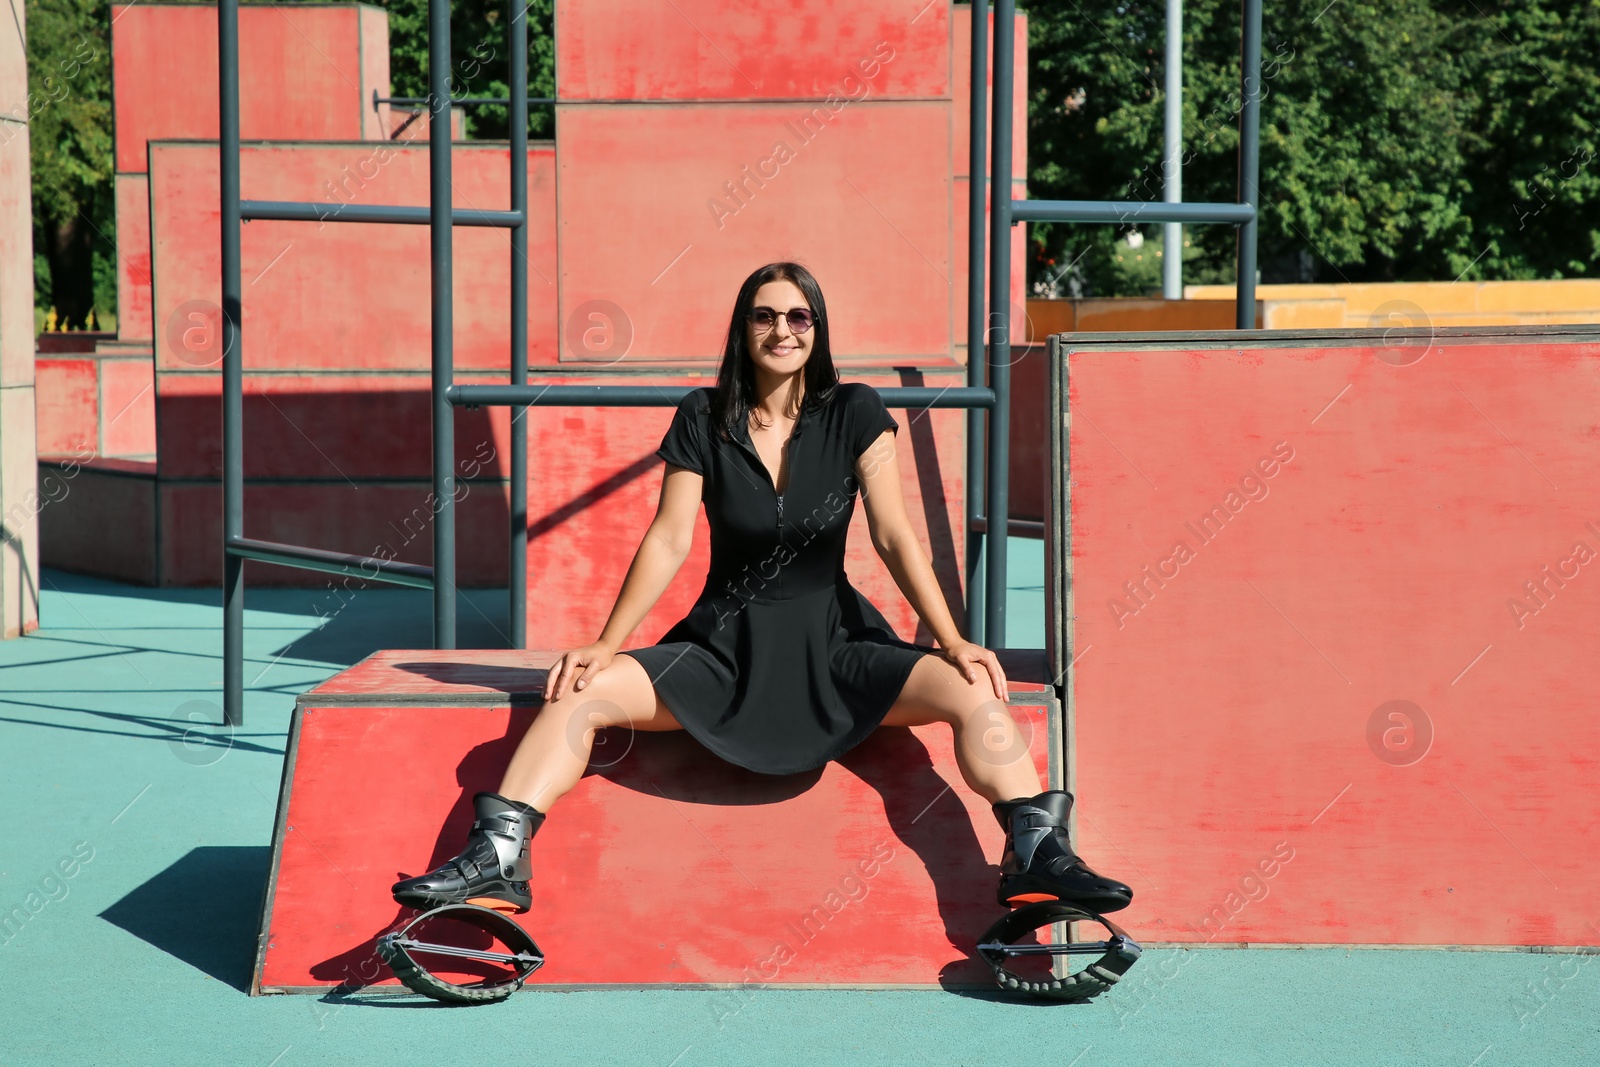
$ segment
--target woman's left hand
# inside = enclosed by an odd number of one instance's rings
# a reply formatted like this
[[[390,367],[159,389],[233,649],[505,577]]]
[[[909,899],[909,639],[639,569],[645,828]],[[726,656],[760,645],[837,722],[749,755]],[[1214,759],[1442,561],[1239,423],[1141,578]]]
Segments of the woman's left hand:
[[[1007,699],[1008,689],[1007,680],[994,652],[970,641],[961,641],[941,650],[944,658],[958,668],[969,684],[976,684],[985,672],[991,681],[997,699],[1003,703]]]

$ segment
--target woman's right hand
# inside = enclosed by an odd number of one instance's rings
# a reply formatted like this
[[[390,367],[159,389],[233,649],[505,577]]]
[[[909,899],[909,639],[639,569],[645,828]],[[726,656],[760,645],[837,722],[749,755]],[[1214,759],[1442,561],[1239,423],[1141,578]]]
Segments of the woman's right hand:
[[[614,653],[607,645],[597,642],[564,653],[549,671],[545,691],[546,702],[558,699],[566,693],[584,689],[592,677],[610,664]]]

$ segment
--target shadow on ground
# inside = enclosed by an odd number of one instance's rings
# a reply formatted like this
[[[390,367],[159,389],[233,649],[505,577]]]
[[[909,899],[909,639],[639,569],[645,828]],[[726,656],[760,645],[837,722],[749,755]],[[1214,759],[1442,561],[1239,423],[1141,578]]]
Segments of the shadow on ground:
[[[244,993],[249,989],[264,894],[270,863],[270,848],[263,846],[208,846],[195,849],[100,913],[100,917],[155,947]]]
[[[267,651],[267,659],[280,657],[349,667],[376,651],[386,649],[429,649],[434,646],[432,591],[388,586],[352,580],[352,588],[344,588],[340,578],[333,585],[311,588],[245,587],[246,635],[252,628],[251,612],[303,617],[310,632]],[[217,609],[215,628],[221,629],[222,590],[218,588],[158,588],[138,586],[47,568],[43,573],[52,593],[106,596]],[[460,589],[457,599],[457,648],[501,649],[510,647],[510,611],[507,591],[496,589]]]

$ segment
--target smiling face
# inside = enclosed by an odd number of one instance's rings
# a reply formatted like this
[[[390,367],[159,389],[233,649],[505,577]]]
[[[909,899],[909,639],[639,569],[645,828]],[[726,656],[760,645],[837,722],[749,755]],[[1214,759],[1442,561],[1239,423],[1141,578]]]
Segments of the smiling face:
[[[758,372],[779,376],[787,376],[803,370],[811,351],[811,341],[815,327],[797,335],[787,322],[786,314],[793,309],[812,310],[798,286],[786,280],[776,280],[763,285],[756,291],[752,308],[768,308],[777,314],[772,325],[762,328],[750,322],[745,323],[747,349]]]

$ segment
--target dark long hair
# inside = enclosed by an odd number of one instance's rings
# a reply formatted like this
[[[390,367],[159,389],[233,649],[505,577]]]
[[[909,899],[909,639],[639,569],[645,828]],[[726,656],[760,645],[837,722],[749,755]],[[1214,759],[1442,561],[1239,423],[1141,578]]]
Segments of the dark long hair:
[[[803,371],[805,394],[801,408],[818,409],[830,403],[839,384],[839,377],[831,354],[828,316],[822,292],[814,276],[801,264],[790,262],[778,262],[763,266],[749,275],[740,288],[733,310],[711,405],[711,422],[724,440],[731,440],[739,427],[745,424],[756,399],[754,367],[746,341],[748,319],[759,287],[774,281],[789,281],[799,288],[814,315],[809,356]]]

